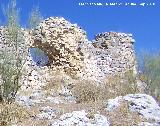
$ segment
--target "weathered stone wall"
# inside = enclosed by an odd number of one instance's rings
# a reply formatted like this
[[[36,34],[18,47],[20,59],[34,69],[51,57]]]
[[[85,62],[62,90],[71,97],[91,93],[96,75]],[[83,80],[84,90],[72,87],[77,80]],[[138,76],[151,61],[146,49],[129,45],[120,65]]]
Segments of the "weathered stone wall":
[[[127,71],[128,70],[133,70],[134,74],[136,74],[136,62],[134,48],[134,41],[136,41],[132,38],[132,34],[121,33],[111,32],[105,32],[107,33],[102,33],[95,36],[95,39],[91,42],[84,43],[80,46],[82,50],[82,51],[85,55],[84,62],[85,66],[83,69],[83,77],[97,80],[102,80],[105,78],[107,78],[107,76],[117,74],[121,74]]]
[[[102,33],[97,35],[93,41],[94,50],[93,54],[95,57],[96,62],[97,60],[97,66],[102,70],[105,75],[118,73],[122,73],[129,69],[131,69],[135,71],[136,63],[134,47],[134,39],[132,39],[132,34],[119,33],[113,32],[105,32],[107,33]]]
[[[32,60],[30,54],[28,54],[28,57],[24,67],[27,69],[26,73],[23,77],[23,85],[34,85],[36,88],[36,85],[42,85],[48,81],[50,77],[48,76],[53,76],[47,71],[57,70],[62,71],[73,78],[88,79],[96,80],[100,81],[106,78],[107,76],[116,74],[117,73],[122,73],[129,69],[131,69],[136,72],[136,62],[134,48],[134,39],[132,39],[132,35],[123,33],[111,32],[102,33],[95,36],[95,40],[91,41],[87,40],[86,32],[79,27],[75,24],[72,24],[63,18],[55,17],[50,17],[41,22],[36,28],[29,31],[24,31],[26,40],[25,41],[29,46],[30,48],[34,47],[38,47],[46,53],[49,58],[49,67],[45,66],[41,67],[36,66]],[[0,29],[0,47],[1,47],[0,51],[2,51],[2,47],[4,46],[5,40],[3,29],[4,29],[2,26]]]
[[[72,24],[64,19],[65,18],[56,18],[58,17],[52,18],[53,17],[49,18],[40,23],[31,33],[33,40],[31,43],[31,47],[37,47],[41,49],[48,55],[50,64],[54,66],[55,67],[62,67],[66,72],[72,76],[74,76],[80,71],[83,66],[83,55],[84,55],[79,48],[79,44],[84,42],[87,41],[86,33],[75,24]]]

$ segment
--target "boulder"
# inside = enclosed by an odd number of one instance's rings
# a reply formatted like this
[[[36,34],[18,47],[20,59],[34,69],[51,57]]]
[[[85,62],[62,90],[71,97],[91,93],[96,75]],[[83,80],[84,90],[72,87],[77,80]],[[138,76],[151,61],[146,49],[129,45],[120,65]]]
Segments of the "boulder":
[[[159,123],[160,121],[160,108],[158,104],[155,99],[151,96],[146,94],[129,94],[125,96],[119,96],[113,99],[109,99],[107,103],[106,109],[110,111],[111,111],[117,108],[121,105],[122,101],[126,101],[127,102],[129,106],[129,110],[133,112],[138,112],[139,114],[140,115],[144,117],[148,122],[152,120],[153,121],[156,123]]]

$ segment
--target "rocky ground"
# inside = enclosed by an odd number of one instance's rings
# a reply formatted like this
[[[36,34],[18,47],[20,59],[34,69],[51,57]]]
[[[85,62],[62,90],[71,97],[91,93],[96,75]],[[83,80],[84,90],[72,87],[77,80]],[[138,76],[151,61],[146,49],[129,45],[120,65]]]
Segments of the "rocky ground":
[[[160,126],[160,108],[154,98],[148,95],[144,94],[129,94],[125,96],[119,96],[115,98],[104,101],[100,101],[83,103],[76,103],[75,99],[71,96],[67,96],[63,95],[55,96],[52,94],[47,95],[45,92],[39,91],[37,90],[30,95],[30,97],[26,96],[22,96],[17,99],[17,102],[22,105],[25,106],[30,114],[30,117],[15,125],[18,126],[75,126],[109,126],[113,125],[128,126],[136,125],[143,126]],[[51,92],[54,93],[53,89]]]
[[[76,84],[76,80],[72,79],[68,76],[61,73],[56,72],[55,76],[53,76],[52,81],[49,85],[46,83],[35,87],[35,85],[23,85],[19,91],[17,95],[16,102],[26,108],[29,114],[29,117],[21,122],[16,123],[15,126],[75,126],[117,126],[131,126],[135,125],[144,126],[160,126],[160,108],[157,101],[151,96],[143,93],[127,94],[123,96],[116,96],[111,99],[106,98],[94,101],[89,99],[87,102],[81,101],[80,103],[77,99],[72,93],[72,88],[69,86]],[[94,90],[94,87],[90,87],[90,89]],[[84,91],[88,89],[86,88]],[[79,83],[83,84],[82,82]],[[91,94],[86,94],[89,95]]]

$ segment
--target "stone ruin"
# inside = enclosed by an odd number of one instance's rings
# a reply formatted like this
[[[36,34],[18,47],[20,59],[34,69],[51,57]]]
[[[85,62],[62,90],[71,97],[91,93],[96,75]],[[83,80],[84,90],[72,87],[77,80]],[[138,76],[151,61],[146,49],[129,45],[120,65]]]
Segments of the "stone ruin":
[[[46,91],[40,89],[57,76],[61,76],[58,81],[62,81],[63,85],[63,77],[67,78],[70,82],[71,79],[80,81],[87,80],[93,80],[99,82],[103,82],[103,80],[110,76],[117,74],[121,74],[131,69],[134,73],[132,74],[137,74],[136,69],[136,62],[134,48],[134,40],[131,34],[112,32],[107,32],[96,35],[94,40],[90,41],[87,39],[86,32],[79,27],[75,24],[72,24],[63,18],[55,17],[51,17],[41,22],[35,29],[28,30],[22,29],[22,36],[23,42],[19,47],[22,52],[24,49],[38,48],[42,50],[47,56],[49,61],[41,66],[37,66],[33,59],[33,58],[28,50],[26,61],[24,67],[25,70],[22,77],[21,89],[17,93],[16,102],[23,105],[30,107],[34,106],[34,111],[38,112],[33,117],[26,121],[28,125],[31,119],[34,122],[44,119],[46,124],[48,119],[50,124],[54,119],[52,126],[63,125],[82,124],[86,125],[86,123],[90,125],[110,125],[110,121],[107,120],[110,118],[100,115],[99,110],[97,114],[89,114],[94,117],[94,121],[84,110],[80,111],[75,111],[61,115],[59,119],[55,120],[56,115],[57,113],[59,117],[59,109],[56,108],[57,104],[70,105],[74,104],[64,104],[70,102],[75,103],[74,97],[70,97],[70,92],[65,90],[68,94],[64,98],[55,96],[55,91],[52,90]],[[125,96],[119,96],[114,99],[109,99],[106,104],[103,108],[111,112],[115,110],[120,108],[122,103],[126,102],[130,112],[136,112],[146,119],[141,121],[139,125],[154,125],[159,126],[160,117],[160,109],[158,105],[154,99],[150,96],[145,94],[129,94]],[[0,29],[0,54],[7,48],[8,53],[14,52],[14,48],[10,48],[11,45],[5,40],[9,37],[5,27],[1,26]],[[23,47],[23,44],[27,44],[27,48]],[[48,107],[52,104],[55,107]],[[0,78],[0,86],[1,84],[1,76]],[[123,124],[126,122],[125,119]],[[61,105],[60,108],[61,111]]]
[[[98,81],[102,81],[104,79],[108,76],[113,75],[119,73],[123,73],[128,70],[132,70],[136,73],[136,62],[134,48],[134,39],[132,38],[132,34],[121,33],[113,32],[107,32],[96,35],[94,40],[90,41],[87,38],[86,32],[76,24],[72,24],[68,21],[61,17],[50,17],[41,22],[35,29],[29,30],[23,30],[26,39],[25,42],[28,46],[28,48],[38,48],[44,51],[47,56],[48,56],[49,60],[48,64],[40,67],[35,64],[32,60],[31,56],[28,52],[28,57],[26,62],[24,66],[27,70],[23,77],[23,81],[24,85],[35,85],[34,88],[46,82],[46,80],[49,81],[51,74],[48,72],[56,70],[60,71],[72,78],[87,79]],[[4,33],[4,27],[0,27],[0,42],[1,52],[5,42]]]

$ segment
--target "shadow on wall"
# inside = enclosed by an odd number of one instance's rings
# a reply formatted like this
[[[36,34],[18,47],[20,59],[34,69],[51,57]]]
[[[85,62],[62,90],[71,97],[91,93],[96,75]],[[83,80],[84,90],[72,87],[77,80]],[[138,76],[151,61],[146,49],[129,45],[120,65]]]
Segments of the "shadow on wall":
[[[31,55],[32,59],[36,64],[38,66],[47,66],[49,63],[49,59],[47,55],[46,56],[45,52],[38,48],[29,48],[29,52]]]

